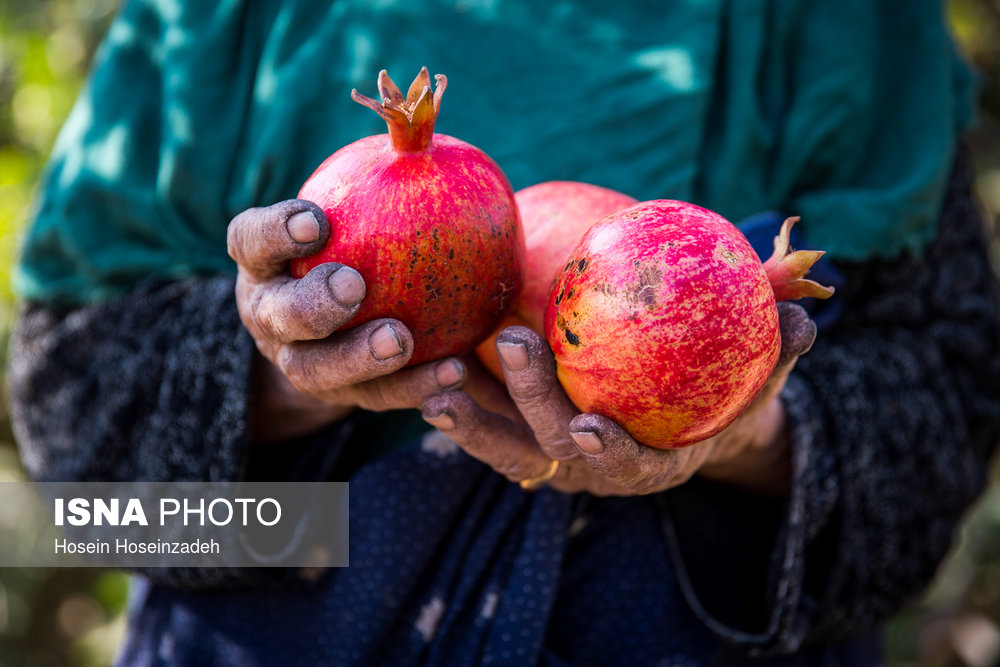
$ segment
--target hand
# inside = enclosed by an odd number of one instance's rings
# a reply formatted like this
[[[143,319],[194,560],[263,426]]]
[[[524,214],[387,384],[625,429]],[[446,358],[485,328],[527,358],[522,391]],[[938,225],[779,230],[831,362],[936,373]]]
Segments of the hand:
[[[365,295],[365,284],[357,270],[335,263],[320,264],[298,281],[288,274],[288,260],[311,255],[320,250],[329,236],[329,224],[321,208],[303,200],[288,200],[269,207],[248,209],[235,217],[228,226],[228,252],[238,265],[236,299],[240,318],[254,340],[260,355],[255,366],[253,435],[256,442],[272,442],[305,434],[345,416],[356,406],[375,411],[417,407],[426,395],[462,385],[464,366],[453,358],[400,370],[412,356],[414,339],[401,321],[382,317],[345,331],[338,330],[356,314]]]
[[[683,483],[696,473],[759,493],[782,496],[790,486],[791,468],[783,405],[778,397],[796,360],[811,347],[817,328],[802,308],[786,302],[778,305],[782,340],[781,354],[774,372],[751,406],[729,427],[712,438],[681,449],[667,450],[648,447],[636,442],[615,421],[597,414],[579,414],[557,381],[553,355],[541,337],[527,327],[509,327],[498,336],[497,345],[512,406],[492,404],[488,411],[470,397],[469,392],[496,395],[496,391],[477,390],[481,375],[468,370],[467,390],[432,395],[421,404],[424,418],[471,454],[515,482],[541,478],[559,461],[555,475],[546,482],[555,489],[569,493],[585,491],[597,495],[636,495],[661,491]]]

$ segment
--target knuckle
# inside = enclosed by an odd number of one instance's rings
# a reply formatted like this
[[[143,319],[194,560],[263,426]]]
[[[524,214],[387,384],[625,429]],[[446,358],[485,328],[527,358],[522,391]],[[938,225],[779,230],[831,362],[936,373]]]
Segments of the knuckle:
[[[243,248],[244,242],[243,238],[244,234],[242,219],[242,213],[230,222],[227,231],[227,250],[230,257],[239,264],[243,264]]]
[[[251,312],[259,327],[284,342],[291,342],[297,340],[315,340],[327,337],[334,329],[331,310],[321,301],[316,301],[306,290],[297,290],[295,282],[288,282],[281,285],[273,284],[260,290],[260,294],[251,304]]]
[[[260,289],[251,291],[245,298],[245,301],[238,301],[238,307],[247,312],[248,319],[252,322],[255,330],[260,331],[266,335],[270,334],[269,329],[263,326],[265,316],[261,314],[266,310],[266,306],[261,305],[266,293]]]
[[[310,394],[316,393],[318,389],[315,382],[314,365],[306,363],[302,355],[295,352],[294,348],[285,345],[279,355],[279,366],[293,386],[300,392]]]
[[[355,385],[357,403],[361,408],[372,411],[381,411],[393,409],[394,403],[384,383],[375,381]]]
[[[319,315],[319,309],[302,294],[292,293],[289,298],[284,299],[280,313],[273,318],[274,324],[285,335],[300,339],[314,339],[321,338],[328,334]]]
[[[273,294],[262,289],[251,304],[251,313],[257,329],[263,332],[267,336],[273,339],[287,341],[281,319],[276,315]]]
[[[297,330],[299,338],[313,340],[321,339],[330,334],[330,328],[326,319],[318,316],[314,311],[311,310],[301,314],[297,319],[299,326]]]
[[[530,457],[521,457],[513,458],[500,461],[493,466],[496,471],[512,481],[517,482],[522,480],[531,478],[539,474],[534,463]]]
[[[237,256],[236,260],[238,264],[253,273],[258,273],[270,262],[270,256],[274,249],[272,244],[267,242],[265,236],[265,230],[255,228],[243,230],[240,234],[240,239],[237,248]]]
[[[678,450],[669,456],[663,456],[660,450],[647,452],[648,456],[641,457],[640,463],[636,469],[636,488],[643,493],[650,493],[677,486],[687,481],[694,475],[698,466],[691,464],[691,451]]]
[[[674,484],[676,477],[673,469],[667,470],[654,470],[644,466],[633,471],[625,482],[627,487],[639,494],[647,494],[656,492]]]
[[[253,291],[248,288],[242,276],[237,279],[236,291],[236,301],[237,311],[241,321],[245,327],[253,332],[257,332],[256,319],[256,300],[254,296]]]
[[[382,391],[382,398],[386,403],[394,408],[412,408],[421,405],[425,399],[442,390],[425,374],[417,374],[412,376],[389,383]]]
[[[240,264],[246,264],[252,257],[256,253],[264,223],[262,212],[267,210],[259,207],[254,207],[245,210],[235,216],[230,222],[227,228],[227,248],[231,257]]]
[[[552,388],[551,384],[540,378],[532,378],[520,378],[516,381],[509,383],[509,392],[512,398],[521,403],[526,404],[532,404],[545,401],[550,395]]]
[[[664,487],[662,480],[644,477],[634,481],[628,485],[633,491],[639,495],[648,495],[662,490]]]
[[[558,434],[539,434],[538,439],[539,443],[546,452],[553,458],[557,458],[561,460],[574,458],[578,458],[578,451],[573,441],[567,436],[563,436],[561,429]]]
[[[638,455],[617,456],[613,454],[591,456],[587,457],[591,467],[602,476],[638,494],[649,494],[672,486],[671,480],[675,477],[677,471],[676,460],[644,455],[644,450],[640,449]]]
[[[440,393],[433,393],[420,402],[420,408],[422,412],[429,414],[437,415],[446,411],[453,402],[453,396]]]
[[[286,318],[275,312],[274,308],[267,307],[260,310],[258,314],[258,321],[262,329],[267,331],[273,339],[283,342],[292,342],[300,338],[295,335]]]
[[[314,339],[326,337],[347,321],[356,313],[360,305],[350,309],[343,308],[333,297],[327,283],[329,273],[314,271],[302,279],[288,283],[291,290],[290,303],[291,315],[301,326],[305,335]]]

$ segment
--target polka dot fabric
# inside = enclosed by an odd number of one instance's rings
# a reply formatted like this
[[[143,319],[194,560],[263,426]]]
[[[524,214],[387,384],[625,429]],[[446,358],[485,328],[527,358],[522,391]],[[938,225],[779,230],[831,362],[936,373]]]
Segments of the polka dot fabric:
[[[269,590],[183,591],[151,586],[143,593],[120,665],[444,665],[617,664],[694,664],[695,657],[710,652],[712,641],[684,605],[667,564],[665,543],[653,503],[644,500],[590,502],[548,490],[528,494],[455,448],[449,452],[417,443],[360,469],[351,480],[351,566],[328,572],[316,586]]]

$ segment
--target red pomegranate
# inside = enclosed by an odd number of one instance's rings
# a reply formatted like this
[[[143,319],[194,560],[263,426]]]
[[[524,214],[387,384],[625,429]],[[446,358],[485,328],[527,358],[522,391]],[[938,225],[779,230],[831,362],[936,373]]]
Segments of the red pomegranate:
[[[440,74],[432,95],[428,71],[424,67],[411,85],[405,98],[383,69],[378,78],[381,104],[352,90],[352,99],[376,111],[388,124],[388,134],[367,137],[347,145],[328,157],[302,186],[298,197],[315,202],[325,211],[331,225],[329,242],[317,255],[291,261],[292,276],[301,277],[318,264],[334,261],[357,269],[366,281],[366,298],[346,329],[380,317],[398,318],[412,331],[416,344],[409,365],[471,351],[511,309],[524,282],[524,239],[512,188],[499,166],[480,149],[455,138],[433,132],[447,78]]]
[[[588,229],[598,220],[618,210],[637,203],[637,199],[611,189],[586,183],[571,181],[549,181],[530,186],[515,193],[526,242],[526,267],[524,288],[512,311],[489,337],[475,349],[478,358],[497,378],[503,380],[503,373],[496,352],[496,338],[500,331],[509,326],[520,325],[527,326],[541,333],[549,290],[558,271],[566,261],[569,253]]]
[[[771,258],[763,264],[737,227],[712,211],[680,201],[654,200],[629,207],[603,219],[586,233],[552,286],[545,315],[545,334],[556,357],[558,377],[569,397],[581,411],[598,413],[616,420],[638,441],[657,448],[677,448],[699,442],[723,430],[747,408],[773,371],[781,347],[776,300],[830,296],[833,290],[801,278],[823,253],[805,250],[788,254],[788,234],[797,218],[786,219]]]

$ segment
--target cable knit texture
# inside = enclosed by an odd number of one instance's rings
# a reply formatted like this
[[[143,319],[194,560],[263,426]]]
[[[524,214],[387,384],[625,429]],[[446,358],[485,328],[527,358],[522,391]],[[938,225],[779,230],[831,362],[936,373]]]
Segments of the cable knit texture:
[[[127,297],[94,306],[62,311],[29,305],[24,309],[15,333],[8,377],[15,431],[24,464],[33,478],[43,481],[218,481],[239,479],[247,428],[248,395],[253,343],[237,317],[233,278],[221,277],[143,286]]]
[[[785,401],[799,429],[807,431],[812,442],[796,469],[806,534],[825,524],[825,534],[815,536],[805,575],[808,593],[814,595],[822,612],[815,616],[815,634],[836,637],[852,626],[876,624],[897,609],[902,599],[916,594],[931,577],[950,545],[956,525],[987,479],[989,456],[1000,437],[1000,325],[996,281],[984,251],[985,233],[982,214],[968,190],[972,178],[970,161],[960,155],[948,192],[938,235],[921,258],[848,266],[849,304],[837,329],[823,334],[811,352],[801,359]]]

